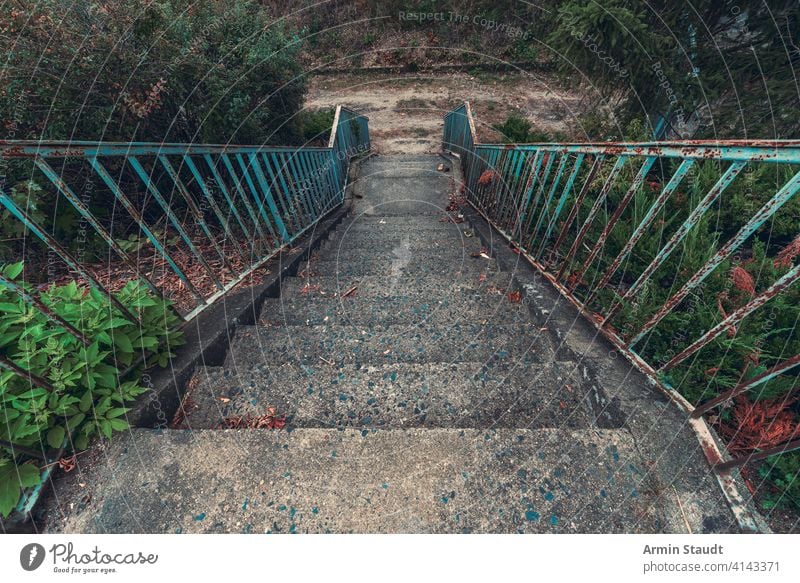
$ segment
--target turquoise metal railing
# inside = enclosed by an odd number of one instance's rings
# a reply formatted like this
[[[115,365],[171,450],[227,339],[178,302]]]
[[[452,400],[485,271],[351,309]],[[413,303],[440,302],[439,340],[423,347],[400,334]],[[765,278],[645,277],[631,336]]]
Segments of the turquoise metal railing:
[[[548,279],[624,353],[696,421],[712,409],[744,393],[778,380],[795,386],[800,358],[797,354],[769,354],[772,364],[750,377],[731,369],[727,351],[719,353],[719,366],[710,369],[709,375],[730,375],[729,388],[691,403],[673,388],[670,375],[681,365],[691,364],[705,348],[718,350],[722,339],[735,338],[737,327],[749,316],[766,307],[800,280],[800,219],[795,206],[800,183],[800,141],[714,141],[560,144],[483,144],[479,142],[468,102],[445,115],[443,148],[460,156],[467,201],[502,233]],[[695,337],[687,337],[682,330],[674,333],[667,354],[657,354],[650,347],[670,334],[658,325],[673,316],[692,318],[692,301],[701,301],[713,273],[718,276],[723,268],[732,272],[730,290],[718,292],[710,301],[719,305],[719,316]],[[752,241],[759,235],[768,238],[775,220],[783,221],[794,239],[785,243],[783,254],[773,260],[783,268],[774,281],[754,280],[737,267],[753,259]],[[713,247],[694,272],[664,273],[671,260],[697,252],[696,238],[704,221],[716,221],[715,239],[705,244]],[[705,452],[718,470],[800,448],[800,434],[789,441],[726,462],[714,454],[711,444]],[[750,215],[726,218],[728,225],[719,225],[726,206],[725,194],[734,191],[739,199],[752,200]],[[798,338],[800,321],[778,325],[789,346]],[[724,303],[734,295],[745,297],[727,311]],[[711,440],[707,432],[696,426],[703,440]]]
[[[38,290],[63,276],[98,291],[133,323],[138,319],[127,306],[121,304],[113,292],[130,280],[140,280],[156,295],[171,298],[184,322],[192,319],[343,203],[350,160],[370,149],[368,118],[341,106],[336,111],[328,147],[283,147],[198,144],[0,141],[0,205],[24,235],[9,245],[4,255],[26,263],[21,279],[6,278],[0,272],[0,284],[32,309],[40,311],[53,326],[67,331],[86,347],[93,342],[39,299]],[[0,349],[0,373],[18,375],[33,387],[53,389],[48,380],[37,376],[6,354]],[[55,216],[43,216],[33,200],[17,193],[6,184],[10,168],[51,205]],[[59,205],[69,206],[81,220],[67,235],[59,224]],[[24,492],[16,508],[22,516],[30,512],[39,496],[41,484]],[[26,448],[3,444],[24,455],[43,459],[44,452],[27,452]],[[55,464],[50,462],[42,470],[42,484],[46,481]],[[46,273],[53,262],[59,265],[55,273]],[[151,255],[143,258],[140,253],[147,246]],[[131,249],[131,238],[138,243]]]
[[[343,202],[349,160],[370,148],[367,118],[341,106],[337,108],[328,148],[188,144],[0,141],[0,163],[32,162],[32,179],[52,187],[50,194],[72,207],[95,235],[107,245],[107,261],[98,267],[120,264],[157,294],[164,295],[164,284],[172,281],[190,301],[183,301],[182,317],[188,321],[244,279]],[[4,190],[0,190],[0,204],[66,265],[71,272],[115,301],[97,271],[63,245],[54,233],[54,225],[39,224],[30,210]],[[163,260],[172,277],[159,280],[132,257],[124,239],[132,230],[134,238],[140,234]],[[98,202],[113,211],[106,217],[95,214]],[[26,293],[26,300],[38,305],[35,298]],[[202,288],[197,284],[200,278],[208,284]]]

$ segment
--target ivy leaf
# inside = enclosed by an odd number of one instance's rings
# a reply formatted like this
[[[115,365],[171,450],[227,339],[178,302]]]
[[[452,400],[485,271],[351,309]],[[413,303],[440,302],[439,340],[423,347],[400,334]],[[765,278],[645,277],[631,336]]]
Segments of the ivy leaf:
[[[122,431],[130,428],[129,423],[120,419],[110,419],[109,422],[113,430],[118,431]]]
[[[71,417],[67,422],[67,429],[71,431],[73,430],[83,422],[86,417],[85,413],[78,413]]]
[[[24,464],[20,466],[9,465],[0,467],[0,515],[7,518],[19,501],[22,488],[31,487],[40,483],[41,479],[40,473],[38,468],[31,464]]]
[[[79,410],[84,413],[88,411],[92,404],[92,391],[86,391],[80,401],[79,406]]]
[[[113,408],[108,411],[105,415],[106,419],[110,419],[121,416],[130,410],[130,408]]]
[[[124,353],[133,353],[134,349],[130,339],[127,334],[123,333],[116,333],[113,337],[115,345]]]
[[[10,280],[14,280],[21,273],[23,269],[23,262],[19,262],[17,263],[8,265],[3,269],[3,273],[6,278]]]
[[[48,445],[54,449],[59,449],[63,444],[65,435],[65,431],[63,426],[55,426],[49,430],[47,434],[47,439]]]

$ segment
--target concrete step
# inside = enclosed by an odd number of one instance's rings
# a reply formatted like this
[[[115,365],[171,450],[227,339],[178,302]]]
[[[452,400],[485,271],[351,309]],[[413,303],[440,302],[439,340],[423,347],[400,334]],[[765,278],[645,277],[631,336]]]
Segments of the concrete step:
[[[454,241],[449,244],[440,243],[426,245],[422,242],[412,246],[408,240],[397,245],[390,241],[384,241],[370,246],[342,249],[336,247],[321,249],[315,254],[313,261],[366,262],[385,261],[401,263],[419,259],[442,265],[463,264],[478,265],[489,260],[479,255],[482,247],[478,244],[461,245],[458,241]],[[489,254],[485,253],[486,257],[492,258]]]
[[[452,173],[437,172],[438,161],[432,156],[428,161],[407,162],[390,160],[378,162],[371,159],[362,165],[359,178],[353,185],[355,194],[362,197],[358,205],[360,211],[371,214],[378,213],[386,215],[437,214],[443,212],[448,202],[448,195],[453,185]]]
[[[470,429],[337,430],[333,429],[257,430],[162,430],[132,429],[103,444],[82,459],[81,472],[66,474],[55,486],[47,511],[50,532],[87,533],[205,533],[222,532],[321,533],[462,533],[660,532],[665,529],[664,508],[675,507],[674,496],[659,497],[646,487],[646,469],[628,432],[618,430],[518,429],[477,430]]]
[[[452,324],[460,322],[480,322],[489,320],[496,324],[524,324],[530,322],[530,314],[524,302],[512,303],[502,290],[484,291],[467,291],[441,296],[418,294],[412,296],[396,295],[385,297],[360,297],[357,288],[349,297],[339,297],[310,296],[303,294],[266,300],[262,308],[260,320],[261,325],[311,326],[318,325],[375,325],[396,324],[415,325],[423,323],[438,324]],[[403,289],[397,289],[396,294],[402,294]]]
[[[456,224],[439,221],[447,214],[442,212],[440,216],[420,215],[403,216],[385,215],[380,213],[370,214],[356,214],[351,218],[346,219],[339,225],[334,233],[337,236],[342,233],[354,234],[358,233],[381,234],[398,233],[402,235],[416,231],[441,231],[455,233],[469,228],[468,224],[464,223]]]
[[[405,278],[401,287],[395,278],[384,276],[340,277],[332,276],[314,276],[306,278],[295,277],[287,278],[283,281],[281,296],[289,298],[299,295],[310,298],[339,296],[356,286],[355,297],[379,297],[400,296],[408,298],[441,298],[445,297],[494,292],[509,292],[518,290],[514,278],[508,273],[501,272],[482,278],[465,274],[457,276],[427,275]]]
[[[574,378],[574,362],[561,362],[526,364],[507,364],[489,367],[476,363],[466,362],[455,364],[403,364],[368,366],[290,365],[265,364],[247,369],[204,368],[196,373],[184,402],[185,428],[219,428],[225,418],[238,416],[261,417],[272,407],[286,417],[291,427],[322,427],[399,428],[403,427],[518,428],[587,428],[591,425],[590,394],[584,394],[579,381]]]
[[[439,156],[431,155],[411,155],[400,154],[388,156],[377,156],[370,159],[364,166],[363,172],[367,173],[371,170],[383,169],[410,168],[429,170],[435,170],[439,163],[443,163],[449,167],[450,163]]]
[[[493,259],[473,258],[468,255],[448,258],[430,257],[418,254],[409,254],[412,256],[389,257],[389,256],[355,259],[351,257],[337,259],[315,260],[302,264],[299,271],[300,275],[345,276],[396,276],[401,284],[404,277],[426,275],[460,274],[477,278],[482,273],[487,275],[500,272],[497,262]]]
[[[468,253],[481,251],[482,246],[480,240],[475,237],[466,237],[458,232],[421,231],[410,234],[391,234],[383,236],[374,234],[355,234],[349,233],[342,237],[330,239],[321,245],[320,250],[324,252],[334,252],[343,253],[361,250],[374,250],[380,253],[384,253],[399,248],[407,248],[419,252],[436,252],[442,249],[465,249]]]
[[[326,363],[336,365],[350,364],[373,365],[403,362],[414,363],[427,363],[476,362],[484,364],[502,362],[548,362],[553,360],[554,352],[548,334],[531,325],[498,325],[488,321],[484,323],[458,323],[450,325],[422,324],[415,326],[392,325],[356,326],[242,326],[237,330],[226,357],[225,366],[233,370],[250,368],[264,364],[295,363],[316,366]]]

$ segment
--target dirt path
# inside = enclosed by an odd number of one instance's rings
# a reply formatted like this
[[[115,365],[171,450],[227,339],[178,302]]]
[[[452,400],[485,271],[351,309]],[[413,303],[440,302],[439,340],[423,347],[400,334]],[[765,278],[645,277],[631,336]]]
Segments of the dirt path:
[[[421,73],[404,75],[349,75],[344,77],[320,76],[311,79],[306,106],[312,109],[344,104],[363,112],[370,117],[370,133],[375,149],[380,152],[418,154],[438,151],[440,147],[444,114],[464,100],[469,100],[477,117],[480,140],[486,142],[502,141],[501,135],[491,126],[505,120],[510,113],[515,112],[529,119],[536,130],[572,135],[572,123],[581,108],[580,93],[560,88],[552,78],[533,73],[493,74],[439,73],[435,75]]]

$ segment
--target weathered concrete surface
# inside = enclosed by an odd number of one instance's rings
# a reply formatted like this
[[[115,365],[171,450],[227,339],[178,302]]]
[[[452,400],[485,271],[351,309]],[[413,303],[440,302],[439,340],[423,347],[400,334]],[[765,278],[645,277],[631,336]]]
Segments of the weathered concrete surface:
[[[198,371],[185,405],[185,428],[218,428],[224,419],[236,416],[260,416],[271,406],[286,417],[292,427],[363,427],[371,428],[434,427],[487,428],[507,427],[530,428],[544,427],[589,428],[593,422],[590,397],[573,375],[573,363],[509,364],[491,367],[469,362],[452,364],[408,364],[334,367],[321,363],[309,367],[290,364],[242,368],[239,372],[222,368],[211,368]]]
[[[62,516],[53,506],[48,530],[59,532],[139,533],[250,532],[659,532],[668,525],[661,516],[661,503],[643,480],[645,472],[633,440],[626,432],[594,430],[590,431],[505,429],[493,430],[451,429],[365,430],[298,429],[293,431],[179,431],[135,430],[97,452],[85,488],[80,488],[77,472],[61,483],[61,499],[80,501]]]
[[[340,277],[359,276],[386,276],[395,277],[400,280],[408,276],[425,275],[438,275],[467,276],[479,278],[482,274],[488,276],[500,271],[495,261],[466,256],[447,259],[425,257],[421,254],[386,256],[352,262],[343,258],[326,260],[311,261],[301,266],[301,272],[310,275],[324,275]]]
[[[501,362],[541,362],[554,354],[548,337],[530,325],[512,325],[494,324],[488,321],[484,323],[459,322],[443,324],[383,325],[363,326],[341,325],[291,326],[278,325],[273,327],[243,326],[237,331],[224,365],[234,370],[268,363],[293,362],[312,366],[320,363],[374,365],[402,362],[413,363],[437,362],[441,363],[462,362],[496,363]]]
[[[415,279],[411,277],[404,278],[402,287],[398,285],[398,281],[388,276],[362,276],[342,279],[335,276],[289,277],[284,280],[280,294],[285,298],[292,298],[299,293],[310,298],[341,296],[355,286],[354,297],[380,298],[400,294],[407,298],[424,298],[436,300],[448,297],[452,294],[486,294],[494,304],[503,300],[506,293],[520,290],[512,275],[499,273],[482,278],[465,275],[459,276],[426,276]]]
[[[737,526],[684,418],[608,347],[505,242],[471,215],[465,223],[440,222],[454,187],[451,173],[436,172],[441,156],[374,158],[363,165],[353,212],[311,259],[298,266],[298,277],[285,279],[280,298],[268,300],[256,324],[238,327],[221,368],[200,369],[183,404],[189,430],[135,431],[79,459],[81,468],[58,480],[47,510],[48,530],[79,532],[727,532]],[[231,415],[263,415],[272,407],[289,416],[287,430],[209,430]],[[509,301],[509,291],[522,292],[521,302]],[[485,249],[491,259],[470,256]]]
[[[356,289],[352,296],[341,298],[299,297],[267,299],[264,304],[260,323],[267,325],[301,325],[346,324],[359,325],[384,324],[451,323],[490,320],[497,324],[521,324],[530,323],[526,305],[510,304],[505,294],[462,292],[443,297],[394,295],[375,298],[359,296]]]

